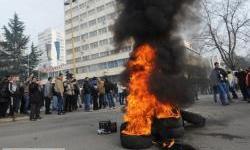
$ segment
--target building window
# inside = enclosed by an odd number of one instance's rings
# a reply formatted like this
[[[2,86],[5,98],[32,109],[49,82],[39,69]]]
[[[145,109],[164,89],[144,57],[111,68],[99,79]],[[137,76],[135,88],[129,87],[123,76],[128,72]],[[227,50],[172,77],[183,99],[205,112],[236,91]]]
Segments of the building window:
[[[87,33],[82,35],[81,36],[81,40],[84,40],[88,39],[88,35],[90,34]]]
[[[98,7],[97,8],[97,12],[100,12],[104,10],[105,8],[105,6],[103,5]]]
[[[82,50],[85,51],[89,49],[89,44],[84,45],[82,46]]]
[[[95,31],[93,31],[89,33],[89,37],[91,37],[89,38],[97,36],[97,30]]]
[[[90,44],[90,48],[93,49],[98,47],[98,42],[95,42]]]
[[[93,10],[88,11],[88,16],[91,16],[95,14],[96,13],[96,9],[91,9]]]
[[[98,20],[98,23],[104,23],[106,20],[106,16],[102,16],[104,17],[100,17],[96,20]]]
[[[80,25],[81,29],[85,29],[88,28],[88,23],[84,23]]]
[[[99,58],[99,53],[91,55],[91,59],[94,59]]]
[[[104,40],[99,41],[99,45],[101,46],[106,45],[110,44],[109,43],[108,39],[104,39]]]
[[[109,38],[109,43],[112,45],[114,42],[114,38]]]
[[[100,57],[104,57],[109,55],[109,51],[104,51],[106,52],[101,52],[100,55]]]
[[[91,27],[95,25],[96,25],[97,21],[96,23],[96,19],[89,21],[89,27]]]
[[[107,28],[106,27],[98,30],[98,34],[101,35],[107,33]]]
[[[115,2],[113,1],[106,3],[106,8],[114,7],[115,6]]]

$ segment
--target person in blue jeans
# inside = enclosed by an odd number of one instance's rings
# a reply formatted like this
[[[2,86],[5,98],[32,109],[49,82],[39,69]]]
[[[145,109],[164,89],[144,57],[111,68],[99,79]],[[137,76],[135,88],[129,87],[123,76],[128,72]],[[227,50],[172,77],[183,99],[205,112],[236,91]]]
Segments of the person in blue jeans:
[[[57,98],[58,103],[57,101],[58,107],[57,107],[58,109],[58,115],[63,115],[65,113],[63,109],[64,99],[63,101],[64,89],[63,78],[63,74],[60,73],[58,77],[57,77],[55,81],[55,86],[54,88]]]
[[[109,108],[115,108],[115,104],[113,96],[114,88],[113,84],[107,79],[106,78],[104,84],[106,96],[108,102]]]
[[[227,105],[229,104],[228,99],[228,90],[226,82],[227,82],[226,79],[227,79],[227,75],[226,71],[219,67],[219,63],[217,62],[214,63],[215,67],[212,71],[210,75],[210,80],[213,86],[214,94],[214,101],[217,102],[217,93],[219,93],[220,97],[220,98],[222,105]]]
[[[89,78],[85,78],[83,86],[83,95],[84,105],[85,111],[90,111],[91,99],[91,88],[92,90],[91,84],[89,80]]]

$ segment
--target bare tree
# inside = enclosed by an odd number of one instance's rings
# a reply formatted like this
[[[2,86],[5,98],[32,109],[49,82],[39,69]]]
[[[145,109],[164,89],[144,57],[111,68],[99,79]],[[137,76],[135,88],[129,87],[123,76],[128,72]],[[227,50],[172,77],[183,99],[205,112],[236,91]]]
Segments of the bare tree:
[[[229,68],[233,70],[236,69],[238,63],[237,56],[237,52],[241,49],[246,47],[249,41],[250,37],[250,19],[248,13],[246,3],[247,5],[247,0],[202,0],[203,13],[203,18],[202,18],[205,23],[205,30],[202,31],[202,34],[194,38],[202,41],[202,49],[205,49],[207,51],[212,51],[216,50],[220,53],[221,57],[227,66]]]

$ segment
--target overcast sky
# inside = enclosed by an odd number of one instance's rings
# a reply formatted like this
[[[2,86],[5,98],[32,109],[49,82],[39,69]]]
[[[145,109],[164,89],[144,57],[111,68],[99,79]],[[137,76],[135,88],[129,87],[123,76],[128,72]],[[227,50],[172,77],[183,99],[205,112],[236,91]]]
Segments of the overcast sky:
[[[37,43],[37,37],[38,33],[46,29],[51,27],[56,28],[60,28],[58,29],[63,30],[64,20],[64,0],[0,0],[0,21],[1,33],[2,31],[2,26],[7,24],[9,20],[9,18],[13,18],[14,13],[16,12],[19,16],[21,20],[25,22],[26,28],[26,34],[31,36],[31,40]]]

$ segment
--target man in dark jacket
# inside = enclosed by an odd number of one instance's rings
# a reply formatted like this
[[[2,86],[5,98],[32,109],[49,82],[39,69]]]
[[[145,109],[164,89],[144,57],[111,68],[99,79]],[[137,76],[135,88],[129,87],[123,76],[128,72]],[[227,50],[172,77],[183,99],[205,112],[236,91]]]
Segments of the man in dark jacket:
[[[210,75],[210,80],[213,86],[214,90],[214,101],[217,102],[217,92],[219,93],[220,97],[220,98],[222,105],[227,105],[229,104],[228,99],[228,91],[226,83],[227,81],[226,82],[227,75],[226,71],[219,67],[219,63],[217,62],[213,65],[215,65],[215,67],[212,71]]]
[[[115,108],[115,104],[113,96],[114,88],[113,84],[107,79],[105,79],[105,81],[104,85],[105,89],[106,97],[108,101],[109,108]]]
[[[30,95],[30,102],[31,106],[30,119],[32,121],[36,121],[37,119],[41,119],[40,114],[40,108],[42,100],[42,96],[41,89],[40,85],[36,82],[38,82],[36,77],[33,77],[32,82],[29,87]]]
[[[84,98],[82,99],[84,99],[85,111],[90,111],[90,107],[91,95],[91,85],[89,79],[90,78],[85,78],[83,86],[83,94]]]
[[[10,98],[10,94],[8,88],[9,83],[8,78],[9,77],[5,77],[0,83],[0,118],[6,117],[6,112],[9,106]]]

